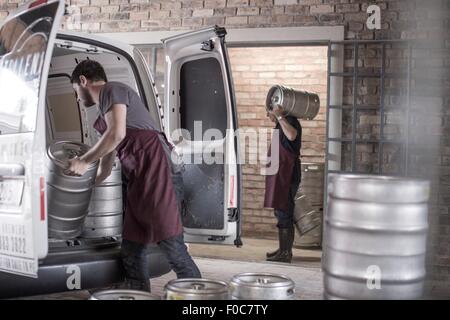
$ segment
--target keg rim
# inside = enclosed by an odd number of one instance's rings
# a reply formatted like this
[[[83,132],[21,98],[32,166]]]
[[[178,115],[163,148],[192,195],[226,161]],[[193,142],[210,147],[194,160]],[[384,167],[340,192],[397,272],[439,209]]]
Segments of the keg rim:
[[[197,294],[201,293],[208,294],[215,294],[228,293],[229,288],[227,283],[223,281],[201,278],[184,278],[182,279],[174,279],[169,281],[164,287],[164,291],[171,291],[179,293],[192,294]],[[217,285],[221,285],[214,288],[205,288],[200,290],[191,288],[180,287],[176,284],[189,283],[189,282],[196,283],[213,283]]]
[[[99,297],[106,297],[109,295],[133,295],[142,297],[153,298],[149,300],[161,300],[161,297],[155,294],[153,294],[149,292],[136,290],[128,289],[112,289],[108,290],[102,290],[94,292],[91,296],[91,298],[95,298],[97,300],[121,300],[119,299],[99,299]]]
[[[295,287],[295,283],[292,279],[287,276],[282,274],[268,273],[258,273],[250,272],[248,273],[243,273],[235,275],[231,280],[230,284],[249,287],[268,288],[291,287]],[[257,278],[266,277],[270,277],[284,280],[284,281],[264,283],[250,282],[242,280],[245,277],[253,277]]]
[[[421,203],[428,202],[430,193],[430,181],[418,178],[391,176],[384,175],[380,176],[364,174],[333,174],[329,176],[328,193],[331,198],[343,199],[356,201],[388,203]]]
[[[273,95],[276,90],[279,90],[281,94],[281,98],[283,101],[283,92],[282,88],[285,86],[279,85],[273,85],[269,90],[269,91],[266,98],[266,108],[267,112],[269,112],[274,109],[273,108],[271,101],[271,99]]]
[[[86,149],[86,150],[83,154],[87,152],[90,148],[88,145],[79,142],[73,141],[58,141],[53,143],[48,146],[47,151],[48,156],[52,161],[54,163],[59,167],[63,169],[67,169],[67,166],[65,162],[55,157],[53,153],[55,148],[60,145],[66,145],[68,144],[75,145],[82,148]],[[90,163],[89,167],[88,171],[89,170],[96,167],[99,162],[98,159],[97,161]]]

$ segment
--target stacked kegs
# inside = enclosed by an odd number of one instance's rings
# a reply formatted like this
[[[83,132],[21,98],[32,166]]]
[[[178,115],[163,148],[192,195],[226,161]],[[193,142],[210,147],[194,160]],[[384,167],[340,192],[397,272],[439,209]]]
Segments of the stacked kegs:
[[[225,282],[206,279],[177,279],[168,282],[164,288],[166,300],[227,300],[229,295],[228,290],[228,286]]]
[[[322,244],[323,210],[324,196],[324,163],[315,163],[301,162],[302,179],[299,190],[295,198],[295,209],[294,214],[296,221],[297,232],[294,241],[294,247],[299,248],[320,248]]]
[[[321,213],[313,209],[308,199],[305,194],[303,194],[300,189],[297,194],[295,199],[294,220],[294,224],[296,228],[300,235],[304,235],[315,228],[321,226]]]
[[[82,176],[71,176],[66,174],[70,159],[81,156],[89,150],[89,146],[76,142],[72,142],[60,141],[49,146],[47,154],[49,159],[48,164],[47,190],[48,208],[48,219],[49,237],[60,239],[70,239],[79,236],[82,232],[84,220],[87,214],[90,200],[96,177],[98,162],[92,163],[89,167],[87,172]]]
[[[108,178],[102,183],[94,188],[89,206],[89,212],[84,223],[83,237],[88,238],[112,237],[121,235],[122,230],[123,216],[122,182],[120,161],[117,159],[113,166],[112,172]]]
[[[320,102],[319,97],[317,94],[299,90],[280,85],[274,85],[269,91],[266,100],[266,110],[270,112],[271,111],[278,106],[280,106],[286,116],[292,116],[300,119],[313,120],[317,115],[320,108]]]
[[[326,217],[323,259],[324,283],[325,298],[334,299],[416,299],[422,296],[425,274],[425,263],[429,191],[431,186],[428,181],[414,179],[376,176],[340,175],[330,176],[328,194],[328,208]]]

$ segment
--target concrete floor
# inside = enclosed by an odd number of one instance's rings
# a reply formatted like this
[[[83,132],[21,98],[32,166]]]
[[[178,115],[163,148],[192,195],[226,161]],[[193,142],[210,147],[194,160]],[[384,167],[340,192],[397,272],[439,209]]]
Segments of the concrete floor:
[[[246,238],[242,238],[243,246],[239,248],[232,246],[218,246],[212,245],[190,244],[189,249],[193,257],[216,258],[227,260],[258,262],[266,263],[265,258],[266,252],[275,250],[278,246],[278,242],[273,240]],[[294,248],[293,251],[293,259],[292,264],[298,266],[305,266],[309,267],[314,266],[320,267],[321,255],[322,254],[321,250],[309,250]]]
[[[294,265],[288,265],[280,263],[267,263],[229,260],[202,258],[196,258],[195,260],[202,272],[202,276],[206,278],[228,282],[234,275],[245,272],[265,273],[266,272],[282,274],[291,278],[296,284],[295,290],[296,294],[296,299],[301,300],[312,300],[322,299],[322,273],[319,267],[315,266],[305,267],[301,267]],[[170,280],[176,278],[175,274],[170,273],[160,278],[151,281],[152,291],[156,294],[163,296],[163,286]]]
[[[234,275],[245,272],[269,272],[286,275],[296,283],[296,300],[322,299],[323,284],[321,266],[321,250],[293,249],[294,258],[291,264],[265,262],[265,253],[277,247],[276,241],[256,239],[243,239],[244,246],[240,248],[228,246],[203,245],[193,244],[189,245],[191,254],[201,270],[203,277],[228,282]],[[87,300],[90,296],[89,291],[82,290],[39,296],[21,298],[21,299],[44,300]],[[152,292],[163,298],[165,284],[177,276],[171,272],[163,276],[151,280]],[[450,299],[450,290],[438,290],[429,284],[426,288],[427,295],[424,299]]]
[[[250,239],[243,239],[244,245],[240,248],[228,246],[222,246],[191,244],[189,249],[200,269],[204,278],[228,282],[236,274],[247,272],[268,272],[285,275],[291,278],[296,284],[296,298],[301,300],[308,299],[322,299],[322,273],[320,267],[321,250],[307,250],[293,249],[294,256],[292,264],[265,262],[265,252],[277,248],[277,242],[272,240]],[[22,299],[43,300],[85,300],[90,297],[90,293],[85,290],[60,293],[55,294],[22,298]],[[171,272],[163,276],[151,280],[152,293],[162,297],[164,294],[164,287],[167,282],[176,278],[175,273]]]
[[[300,300],[312,300],[322,299],[322,293],[321,250],[308,250],[293,248],[293,259],[291,264],[270,262],[265,261],[266,252],[274,250],[279,246],[277,241],[261,239],[244,238],[242,247],[238,248],[231,246],[221,246],[194,244],[189,244],[189,250],[198,265],[203,277],[206,278],[228,282],[235,275],[240,273],[249,272],[262,273],[267,272],[286,275],[291,278],[296,284],[296,298]],[[152,280],[152,291],[157,294],[162,294],[164,285],[170,280],[176,278],[175,273],[170,273],[160,278]]]

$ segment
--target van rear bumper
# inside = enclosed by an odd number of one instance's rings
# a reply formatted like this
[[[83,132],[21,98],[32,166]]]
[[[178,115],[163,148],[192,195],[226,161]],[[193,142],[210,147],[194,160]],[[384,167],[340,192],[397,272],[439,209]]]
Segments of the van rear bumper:
[[[78,289],[82,290],[105,287],[123,281],[124,276],[120,260],[120,246],[99,250],[82,250],[78,252],[62,252],[51,254],[40,264],[37,279],[1,272],[0,273],[0,299],[38,295],[62,292]],[[170,271],[170,267],[162,252],[155,248],[150,254],[149,258],[150,266],[150,274],[151,278],[160,276]]]

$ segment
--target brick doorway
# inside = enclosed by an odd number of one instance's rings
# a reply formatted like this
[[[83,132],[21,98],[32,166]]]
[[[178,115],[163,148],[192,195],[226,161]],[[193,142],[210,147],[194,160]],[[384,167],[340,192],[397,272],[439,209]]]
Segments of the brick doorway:
[[[316,210],[323,211],[323,165],[325,160],[327,85],[327,46],[308,46],[281,46],[235,47],[229,48],[229,53],[235,88],[239,125],[242,130],[250,129],[273,128],[274,124],[266,117],[265,102],[268,91],[272,86],[278,84],[319,94],[321,108],[317,117],[311,121],[300,120],[302,127],[302,137],[301,160],[303,164],[302,169],[307,170],[305,165],[310,163],[318,166],[322,171],[317,173],[314,179],[308,177],[309,173],[303,172],[303,180],[302,187],[308,194]],[[260,172],[261,164],[251,164],[247,161],[243,166],[243,215],[242,228],[244,237],[266,239],[277,239],[276,220],[271,209],[263,208],[265,178]],[[320,227],[313,231],[314,235],[305,235],[301,240],[297,234],[296,245],[300,247],[320,246]],[[241,138],[241,151],[245,145],[246,159],[258,156],[257,151]]]
[[[315,210],[323,213],[324,171],[326,140],[326,124],[328,49],[327,45],[291,44],[287,46],[249,46],[241,45],[228,47],[229,56],[235,89],[239,127],[244,131],[248,129],[253,130],[265,129],[269,132],[275,125],[266,117],[265,102],[268,91],[272,86],[277,84],[291,87],[295,89],[318,93],[320,100],[320,112],[312,121],[300,120],[302,127],[302,145],[301,154],[302,170],[308,170],[307,166],[311,164],[318,167],[318,171],[312,175],[302,171],[302,187],[306,192]],[[276,220],[272,210],[263,207],[263,201],[265,188],[264,177],[260,171],[261,167],[260,163],[250,164],[248,160],[257,156],[258,150],[251,148],[245,140],[241,139],[241,150],[245,152],[246,161],[242,168],[243,176],[242,209],[242,237],[249,239],[277,240]],[[154,77],[156,86],[160,94],[161,103],[164,103],[164,53],[162,47],[153,47],[143,46],[139,48],[146,58]],[[321,226],[308,234],[300,238],[297,233],[295,241],[295,248],[307,248],[320,249],[321,241]],[[270,133],[266,139],[270,142]]]

